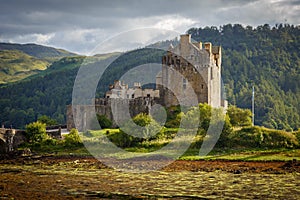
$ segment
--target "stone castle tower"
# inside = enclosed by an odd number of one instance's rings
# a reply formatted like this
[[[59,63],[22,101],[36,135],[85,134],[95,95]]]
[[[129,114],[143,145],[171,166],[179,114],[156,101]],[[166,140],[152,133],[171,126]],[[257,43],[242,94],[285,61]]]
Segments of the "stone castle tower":
[[[157,103],[167,107],[174,105],[195,106],[199,103],[206,103],[214,107],[227,107],[227,101],[222,99],[221,90],[221,46],[214,46],[210,43],[191,42],[191,35],[187,34],[180,36],[180,43],[176,47],[170,46],[167,52],[162,58],[162,70],[156,77],[156,90],[148,89],[141,89],[140,85],[130,88],[119,81],[115,81],[114,85],[111,86],[110,90],[106,93],[105,98],[95,99],[95,106],[79,105],[73,108],[70,104],[67,108],[67,128],[70,129],[75,127],[73,116],[78,116],[76,119],[77,129],[84,130],[87,125],[88,119],[94,109],[97,114],[104,115],[112,121],[122,121],[125,116],[132,117],[140,113],[148,113],[151,106]],[[112,108],[119,107],[117,116],[113,116]]]
[[[165,106],[179,105],[178,98],[187,106],[192,104],[190,99],[193,92],[197,97],[197,103],[207,103],[213,107],[218,107],[222,106],[226,107],[226,101],[222,100],[221,95],[221,46],[214,46],[210,43],[205,43],[203,48],[202,42],[191,43],[191,35],[186,34],[180,36],[180,43],[176,47],[170,46],[167,55],[163,56],[162,61],[162,71],[157,75],[156,80],[157,89],[160,89],[160,95]],[[186,86],[190,85],[190,87]]]

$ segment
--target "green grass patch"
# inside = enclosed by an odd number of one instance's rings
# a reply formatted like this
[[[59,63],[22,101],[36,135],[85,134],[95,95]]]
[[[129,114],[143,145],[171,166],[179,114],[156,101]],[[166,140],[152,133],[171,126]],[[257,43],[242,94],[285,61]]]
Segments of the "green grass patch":
[[[267,149],[269,150],[263,149],[243,149],[239,150],[231,149],[223,151],[221,150],[214,150],[211,152],[206,156],[202,157],[198,155],[199,151],[199,149],[192,149],[194,150],[190,150],[180,157],[180,160],[227,160],[250,161],[283,161],[296,160],[300,160],[300,149]]]

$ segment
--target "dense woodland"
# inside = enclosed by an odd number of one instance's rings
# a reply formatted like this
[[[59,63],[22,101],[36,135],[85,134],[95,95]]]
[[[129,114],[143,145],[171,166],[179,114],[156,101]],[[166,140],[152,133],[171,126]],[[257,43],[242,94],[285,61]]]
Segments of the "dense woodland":
[[[274,27],[267,25],[255,27],[228,24],[221,27],[192,28],[188,31],[196,41],[209,42],[222,46],[222,77],[224,82],[229,103],[242,108],[251,108],[251,99],[252,85],[256,90],[255,119],[255,124],[272,128],[289,130],[296,129],[300,127],[300,49],[300,27],[279,24]],[[42,115],[46,115],[55,119],[60,123],[65,123],[66,105],[71,103],[73,85],[79,67],[83,64],[92,69],[103,69],[108,60],[117,55],[108,55],[100,57],[99,55],[91,58],[87,58],[79,56],[62,58],[61,60],[53,62],[47,69],[18,82],[1,85],[0,92],[0,122],[8,126],[22,128]],[[111,83],[133,67],[149,62],[160,63],[163,52],[151,49],[138,49],[121,56],[113,62],[105,72],[99,84],[96,96],[101,97]],[[160,43],[166,45],[170,41]]]

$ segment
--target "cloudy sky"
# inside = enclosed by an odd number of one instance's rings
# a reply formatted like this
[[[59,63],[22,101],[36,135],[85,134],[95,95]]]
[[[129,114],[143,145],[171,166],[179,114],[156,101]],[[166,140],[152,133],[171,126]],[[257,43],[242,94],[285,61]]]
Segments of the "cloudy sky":
[[[219,26],[229,23],[255,26],[267,23],[272,26],[278,23],[287,23],[296,25],[300,25],[300,0],[252,0],[248,1],[244,0],[84,0],[0,0],[0,42],[27,43],[36,43],[65,49],[82,54],[87,54],[98,44],[119,34],[137,29],[151,28],[172,30],[183,33],[188,29],[192,27]]]

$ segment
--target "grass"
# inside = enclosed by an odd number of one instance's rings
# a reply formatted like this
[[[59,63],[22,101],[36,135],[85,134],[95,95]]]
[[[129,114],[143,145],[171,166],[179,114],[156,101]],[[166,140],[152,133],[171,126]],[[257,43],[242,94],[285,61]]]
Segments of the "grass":
[[[192,145],[178,160],[221,160],[254,161],[279,161],[300,160],[300,149],[278,148],[259,148],[241,147],[243,146],[228,148],[215,148],[206,156],[199,156],[200,145]],[[120,129],[104,129],[100,130],[92,130],[85,133],[81,133],[81,135],[85,141],[85,144],[88,144],[88,151],[84,145],[74,146],[66,146],[62,140],[51,144],[45,144],[34,146],[28,146],[35,152],[39,154],[69,155],[71,154],[80,156],[84,155],[85,156],[94,154],[90,152],[103,152],[99,150],[99,142],[102,142],[101,138],[106,135],[114,135],[120,133]],[[139,143],[134,146],[123,148],[128,154],[121,151],[117,152],[114,148],[107,146],[106,154],[115,157],[122,158],[135,156],[139,154],[155,152],[169,143],[173,139],[166,136],[165,137]],[[173,151],[167,152],[163,152],[165,156],[171,156],[177,153]],[[164,131],[174,131],[173,129]]]
[[[226,160],[249,161],[280,161],[299,160],[300,162],[300,149],[245,149],[230,149],[223,151],[218,150],[214,150],[208,155],[204,157],[201,157],[196,154],[200,151],[197,149],[189,150],[189,152],[186,152],[181,158],[180,156],[180,160]]]
[[[4,50],[0,51],[0,83],[5,83],[17,81],[25,78],[36,73],[41,70],[45,70],[49,66],[49,62],[45,60],[36,58],[17,50]]]

